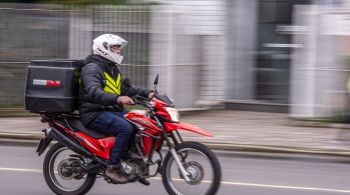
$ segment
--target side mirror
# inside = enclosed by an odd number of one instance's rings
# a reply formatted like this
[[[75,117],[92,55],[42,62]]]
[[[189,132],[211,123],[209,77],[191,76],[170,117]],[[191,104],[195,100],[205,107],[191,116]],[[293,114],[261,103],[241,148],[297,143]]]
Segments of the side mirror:
[[[159,74],[158,73],[155,79],[154,84],[154,85],[158,85]]]

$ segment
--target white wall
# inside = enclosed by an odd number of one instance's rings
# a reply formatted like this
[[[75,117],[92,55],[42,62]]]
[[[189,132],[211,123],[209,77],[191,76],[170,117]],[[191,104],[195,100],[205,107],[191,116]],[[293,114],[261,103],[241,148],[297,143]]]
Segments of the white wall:
[[[350,54],[349,41],[350,33],[347,29],[350,24],[344,25],[341,18],[350,17],[350,12],[344,12],[335,8],[327,9],[318,5],[312,5],[308,6],[300,6],[296,7],[295,19],[294,23],[300,30],[295,32],[293,42],[302,46],[293,50],[293,59],[291,67],[292,71],[291,84],[291,100],[292,104],[290,113],[292,117],[323,117],[336,115],[346,110],[349,104],[348,95],[346,89],[346,81],[348,77],[349,69],[349,62],[343,59]]]
[[[228,0],[227,29],[227,37],[226,35],[227,48],[225,53],[226,57],[226,80],[225,84],[226,88],[226,99],[243,100],[250,100],[254,99],[255,87],[255,73],[254,69],[256,65],[256,57],[255,53],[256,47],[257,28],[258,0]]]
[[[225,48],[225,0],[184,1],[175,0],[166,2],[171,5],[155,6],[152,13],[151,64],[155,65],[150,72],[155,76],[156,72],[161,72],[161,88],[176,100],[176,104],[180,107],[195,107],[198,102],[204,100],[215,100],[224,98],[225,84],[225,66],[224,62]]]

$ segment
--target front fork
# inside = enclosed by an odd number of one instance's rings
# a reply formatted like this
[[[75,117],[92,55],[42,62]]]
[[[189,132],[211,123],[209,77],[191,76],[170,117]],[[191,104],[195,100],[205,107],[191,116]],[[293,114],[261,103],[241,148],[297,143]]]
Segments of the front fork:
[[[173,146],[172,148],[171,146],[170,151],[171,155],[173,156],[179,168],[182,175],[186,182],[189,182],[190,180],[189,175],[190,177],[190,175],[184,167],[182,162],[179,157],[179,156]],[[182,138],[178,131],[179,130],[176,130],[171,132],[173,140],[173,141],[176,145],[183,142]],[[178,138],[177,140],[175,134],[175,132]],[[182,155],[181,158],[183,158]]]
[[[183,177],[186,182],[190,182],[190,177],[189,179],[190,174],[184,167],[179,157],[179,156],[174,148],[171,148],[170,151],[171,155],[174,157],[175,161],[177,164]]]
[[[171,142],[167,132],[166,131],[164,127],[157,117],[156,117],[154,112],[152,111],[153,116],[155,116],[154,118],[156,121],[158,125],[158,127],[162,129],[163,136],[169,149],[171,154],[174,158],[177,165],[183,177],[186,182],[190,182],[190,177],[189,179],[190,174],[184,167],[176,151],[174,146]],[[172,133],[172,137],[175,144],[177,144],[179,143],[176,138],[173,132]],[[183,141],[178,131],[176,130],[177,135],[179,138],[180,142],[184,142]]]

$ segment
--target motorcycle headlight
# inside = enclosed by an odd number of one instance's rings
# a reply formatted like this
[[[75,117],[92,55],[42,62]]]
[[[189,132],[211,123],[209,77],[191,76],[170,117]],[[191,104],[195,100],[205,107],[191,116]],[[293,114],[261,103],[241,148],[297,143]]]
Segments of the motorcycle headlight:
[[[175,108],[169,107],[165,107],[165,110],[169,113],[171,120],[175,122],[179,122],[180,121],[180,117],[177,109]]]

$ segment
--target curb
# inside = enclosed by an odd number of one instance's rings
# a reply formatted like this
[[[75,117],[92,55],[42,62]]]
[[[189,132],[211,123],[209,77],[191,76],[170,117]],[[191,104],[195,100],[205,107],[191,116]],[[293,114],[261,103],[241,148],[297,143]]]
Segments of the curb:
[[[210,148],[216,150],[222,150],[248,152],[262,153],[287,154],[295,154],[316,155],[338,156],[341,157],[350,157],[350,150],[329,150],[325,149],[305,148],[292,147],[278,146],[269,146],[259,145],[237,144],[227,144],[208,142],[201,142]]]
[[[346,129],[350,129],[350,124],[340,123],[330,123],[324,122],[310,121],[296,120],[292,120],[290,121],[289,121],[288,125],[292,126],[307,127],[324,128],[329,128]]]
[[[1,145],[3,146],[7,146],[24,147],[37,147],[39,143],[39,140],[34,140],[18,139],[1,138],[0,139],[0,147]]]
[[[318,155],[337,156],[346,157],[350,157],[350,150],[328,149],[305,148],[297,147],[274,146],[258,145],[246,144],[224,143],[201,141],[201,143],[207,146],[211,149],[215,150],[230,151],[251,152],[258,153],[289,154],[295,154]],[[14,145],[29,146],[36,146],[39,140],[44,136],[43,134],[27,133],[16,134],[12,133],[5,133],[1,132],[0,135],[0,144]]]
[[[10,139],[27,140],[39,140],[45,135],[43,134],[27,133],[14,133],[0,132],[0,139]]]

